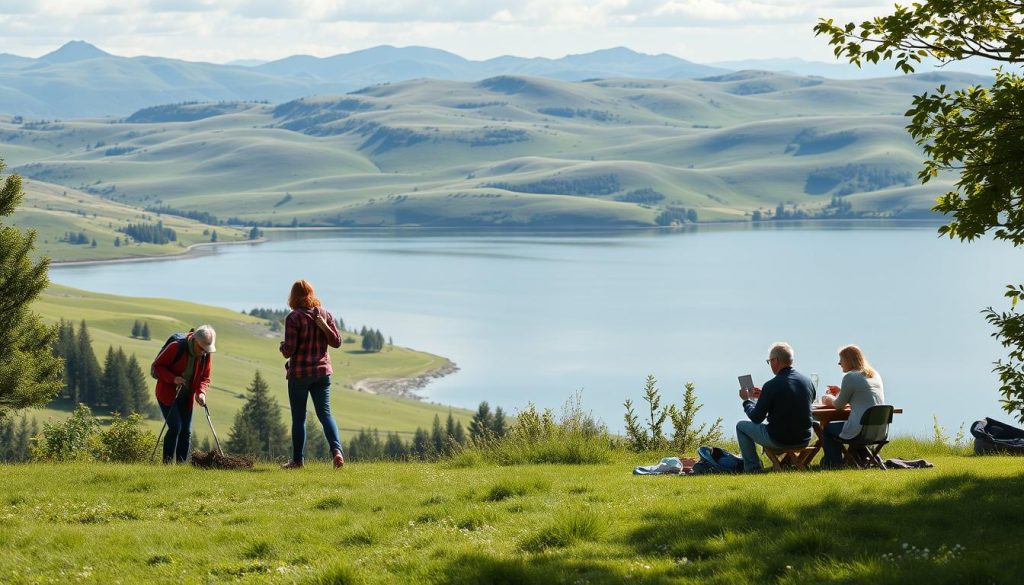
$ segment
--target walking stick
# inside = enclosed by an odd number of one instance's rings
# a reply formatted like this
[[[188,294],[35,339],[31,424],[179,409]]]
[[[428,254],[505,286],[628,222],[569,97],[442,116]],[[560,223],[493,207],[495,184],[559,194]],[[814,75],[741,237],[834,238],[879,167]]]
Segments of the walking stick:
[[[208,408],[206,404],[203,405],[206,415],[212,433],[214,437],[218,453],[223,457],[223,452],[220,445],[219,440],[213,425]]]
[[[150,459],[151,461],[155,458],[156,452],[160,443],[160,440],[164,432],[167,427],[167,421],[166,416],[163,416],[163,424],[161,429],[159,433]],[[174,402],[173,400],[172,405],[174,405],[179,397],[183,388],[183,385],[176,385],[176,392]]]

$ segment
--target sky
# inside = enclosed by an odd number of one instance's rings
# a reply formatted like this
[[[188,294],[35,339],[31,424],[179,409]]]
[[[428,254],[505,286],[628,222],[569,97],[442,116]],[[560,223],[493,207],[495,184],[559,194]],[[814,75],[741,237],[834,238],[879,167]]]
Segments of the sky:
[[[892,13],[893,1],[867,0],[276,0],[0,0],[0,52],[36,58],[71,40],[84,40],[112,54],[129,57],[147,55],[219,63],[241,60],[271,61],[299,53],[324,57],[385,44],[397,46],[426,46],[443,49],[475,61],[505,55],[554,58],[619,46],[650,54],[666,53],[700,63],[756,58],[799,58],[815,61],[835,62],[824,38],[815,38],[812,28],[820,16],[846,22]]]

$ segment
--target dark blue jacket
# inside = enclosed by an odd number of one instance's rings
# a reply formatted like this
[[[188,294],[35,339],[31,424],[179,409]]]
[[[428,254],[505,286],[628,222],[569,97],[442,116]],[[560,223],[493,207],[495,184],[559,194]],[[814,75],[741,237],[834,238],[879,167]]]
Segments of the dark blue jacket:
[[[806,445],[812,437],[812,427],[811,404],[815,397],[815,391],[809,378],[797,372],[791,366],[780,370],[775,377],[764,383],[759,398],[756,402],[749,400],[743,402],[743,408],[751,421],[759,423],[768,418],[767,428],[768,434],[774,442],[784,446]]]

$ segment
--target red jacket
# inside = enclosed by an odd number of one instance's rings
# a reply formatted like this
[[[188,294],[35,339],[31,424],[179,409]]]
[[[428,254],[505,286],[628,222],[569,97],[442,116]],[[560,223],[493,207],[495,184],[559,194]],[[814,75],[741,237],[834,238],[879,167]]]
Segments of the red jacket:
[[[186,368],[189,355],[189,347],[185,347],[176,361],[175,358],[178,353],[178,343],[171,343],[159,354],[153,364],[157,375],[156,394],[157,399],[162,405],[167,406],[171,405],[175,399],[176,389],[174,378],[181,375]],[[192,410],[193,401],[198,394],[205,393],[209,385],[211,369],[211,357],[208,353],[205,357],[198,358],[194,367],[193,378],[183,391],[188,393],[191,389],[192,400],[187,401],[187,409]],[[188,333],[186,342],[191,347],[193,334]]]

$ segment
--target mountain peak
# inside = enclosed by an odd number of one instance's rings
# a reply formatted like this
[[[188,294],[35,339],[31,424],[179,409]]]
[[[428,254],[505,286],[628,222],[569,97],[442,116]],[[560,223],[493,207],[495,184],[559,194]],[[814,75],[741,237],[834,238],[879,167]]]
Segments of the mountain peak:
[[[69,41],[58,49],[41,57],[40,60],[50,63],[66,63],[102,57],[109,57],[111,55],[84,41]]]

